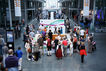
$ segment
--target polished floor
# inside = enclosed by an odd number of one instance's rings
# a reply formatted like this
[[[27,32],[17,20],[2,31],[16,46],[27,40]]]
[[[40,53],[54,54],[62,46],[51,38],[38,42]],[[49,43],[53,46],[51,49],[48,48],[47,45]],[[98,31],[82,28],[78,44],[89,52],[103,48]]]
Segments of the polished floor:
[[[65,57],[64,56],[62,60],[57,60],[54,54],[53,55],[49,57],[45,55],[41,57],[42,58],[38,60],[40,61],[36,62],[28,61],[26,58],[26,54],[24,46],[22,40],[22,38],[19,39],[15,41],[15,48],[17,49],[18,46],[21,46],[22,48],[23,54],[24,52],[23,59],[23,67],[22,65],[23,71],[106,71],[106,33],[95,33],[94,38],[96,40],[97,44],[97,51],[93,52],[95,53],[89,54],[86,56],[85,57],[85,62],[82,64],[80,61],[80,55],[76,53],[74,54],[70,57],[70,56]]]
[[[32,62],[34,61],[28,61],[26,58],[26,54],[23,41],[22,42],[22,37],[17,40],[15,40],[15,50],[20,46],[22,47],[23,55],[23,60],[22,65],[23,71],[106,71],[106,33],[95,33],[94,38],[95,42],[96,40],[97,46],[97,51],[95,51],[95,52],[91,54],[87,54],[87,56],[85,56],[85,62],[82,64],[80,61],[80,55],[76,53],[71,56],[68,55],[67,57],[63,57],[63,59],[59,60],[57,60],[54,54],[52,56],[48,57],[46,54],[39,59],[39,61],[35,62],[36,61]],[[36,24],[35,29],[36,30],[38,28],[38,24]]]

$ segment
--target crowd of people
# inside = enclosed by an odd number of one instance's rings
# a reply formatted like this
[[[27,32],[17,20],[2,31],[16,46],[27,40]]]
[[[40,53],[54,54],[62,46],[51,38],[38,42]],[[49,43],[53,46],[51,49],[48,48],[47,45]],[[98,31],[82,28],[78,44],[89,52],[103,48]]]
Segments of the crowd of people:
[[[1,34],[0,37],[0,71],[22,71],[22,57],[23,53],[20,46],[18,49],[19,50],[14,51],[13,49],[9,49],[7,46],[7,44]]]
[[[88,49],[88,53],[91,53],[96,50],[96,43],[93,39],[93,35],[88,33],[88,29],[84,30],[86,29],[83,29],[79,26],[75,25],[74,28],[75,29],[72,29],[70,28],[68,33],[63,36],[60,35],[62,34],[58,32],[58,29],[57,32],[57,36],[56,36],[54,40],[53,38],[53,34],[52,29],[48,29],[50,30],[48,32],[46,26],[42,25],[37,31],[37,33],[35,33],[33,25],[27,25],[25,34],[24,35],[24,41],[27,54],[27,59],[30,60],[35,60],[37,61],[40,57],[41,59],[41,56],[47,53],[47,56],[51,56],[54,52],[57,58],[58,59],[62,59],[62,57],[64,57],[68,55],[68,53],[69,53],[71,57],[73,53],[79,53],[81,56],[81,61],[83,64],[84,60],[84,55],[88,56],[87,55],[87,47]],[[88,46],[84,44],[87,42],[88,42]],[[70,37],[70,38],[66,36],[69,35]],[[69,51],[66,50],[70,49],[69,50]]]
[[[96,43],[93,38],[93,35],[89,33],[88,29],[83,29],[79,26],[75,25],[74,28],[75,29],[69,28],[67,33],[62,36],[61,36],[62,34],[60,30],[55,30],[56,33],[54,33],[58,35],[54,37],[56,38],[53,38],[54,34],[52,31],[52,29],[49,29],[49,31],[47,31],[47,27],[43,25],[41,25],[43,26],[38,28],[37,32],[36,34],[35,27],[35,26],[31,24],[32,25],[27,25],[25,28],[26,31],[24,32],[23,37],[24,46],[26,50],[27,58],[28,60],[37,61],[44,55],[47,54],[47,56],[52,56],[53,54],[54,53],[57,59],[63,59],[61,58],[65,57],[69,55],[71,56],[75,53],[78,53],[81,57],[81,61],[83,64],[84,60],[84,56],[87,56],[87,50],[89,54],[90,53],[91,53],[95,51],[96,49]],[[15,71],[13,70],[18,71],[18,70],[21,71],[22,69],[22,57],[23,53],[21,49],[21,47],[17,47],[19,48],[15,51],[11,49],[8,48],[6,43],[1,35],[0,36],[0,67],[1,71],[5,70],[8,71]],[[84,44],[87,43],[87,45]]]

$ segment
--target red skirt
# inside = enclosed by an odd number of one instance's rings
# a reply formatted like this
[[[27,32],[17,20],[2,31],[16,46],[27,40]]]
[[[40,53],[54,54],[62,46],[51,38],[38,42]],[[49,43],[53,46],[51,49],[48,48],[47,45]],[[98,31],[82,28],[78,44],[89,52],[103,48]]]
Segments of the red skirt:
[[[80,50],[80,55],[86,55],[87,57],[87,54],[85,50],[83,49],[84,50]]]
[[[62,51],[60,47],[56,52],[56,57],[58,58],[62,58]]]

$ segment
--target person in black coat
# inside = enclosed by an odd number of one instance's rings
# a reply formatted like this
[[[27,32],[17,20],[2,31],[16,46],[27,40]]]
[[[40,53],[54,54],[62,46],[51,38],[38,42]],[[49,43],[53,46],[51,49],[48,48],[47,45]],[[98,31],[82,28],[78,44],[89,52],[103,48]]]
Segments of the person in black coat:
[[[54,47],[55,50],[55,54],[56,52],[57,46],[59,41],[57,37],[56,37],[54,41],[55,45],[55,49]]]
[[[24,32],[23,36],[24,46],[25,44],[28,40],[28,34],[27,36],[25,32]]]
[[[53,33],[51,31],[50,29],[48,35],[51,40],[52,40],[52,35]]]

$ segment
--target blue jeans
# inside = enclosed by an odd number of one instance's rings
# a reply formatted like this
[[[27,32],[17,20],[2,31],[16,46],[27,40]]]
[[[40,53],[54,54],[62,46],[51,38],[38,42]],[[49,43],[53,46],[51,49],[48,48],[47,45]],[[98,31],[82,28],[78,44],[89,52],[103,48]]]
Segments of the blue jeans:
[[[18,68],[19,67],[12,67],[7,69],[9,70],[7,71],[19,71]]]

